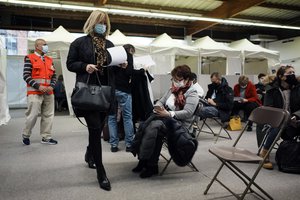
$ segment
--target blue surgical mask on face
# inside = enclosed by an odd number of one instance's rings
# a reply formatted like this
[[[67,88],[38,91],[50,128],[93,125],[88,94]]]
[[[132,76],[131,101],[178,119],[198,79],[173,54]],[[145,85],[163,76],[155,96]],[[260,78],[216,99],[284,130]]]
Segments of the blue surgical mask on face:
[[[94,30],[95,33],[102,35],[106,32],[106,25],[104,24],[96,24]]]
[[[48,52],[48,45],[43,45],[42,48],[42,52],[45,54],[49,53]]]

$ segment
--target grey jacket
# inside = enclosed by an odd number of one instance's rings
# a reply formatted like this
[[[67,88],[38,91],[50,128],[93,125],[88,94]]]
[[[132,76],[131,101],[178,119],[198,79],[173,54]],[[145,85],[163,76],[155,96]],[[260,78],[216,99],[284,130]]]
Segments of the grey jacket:
[[[192,122],[194,118],[194,113],[197,107],[199,102],[199,98],[197,92],[197,91],[192,85],[185,93],[184,95],[186,99],[186,103],[183,109],[181,110],[175,111],[174,110],[175,114],[174,118],[181,122],[184,127],[188,128]],[[165,107],[167,99],[169,98],[172,93],[170,88],[162,97],[161,99],[157,101],[156,105],[163,106]]]

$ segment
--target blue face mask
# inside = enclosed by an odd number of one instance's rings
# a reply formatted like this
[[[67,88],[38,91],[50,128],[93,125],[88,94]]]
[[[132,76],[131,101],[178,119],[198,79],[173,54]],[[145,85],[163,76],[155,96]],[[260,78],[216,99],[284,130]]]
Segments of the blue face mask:
[[[104,24],[96,24],[94,30],[95,33],[102,35],[106,32],[106,25]]]
[[[43,45],[42,48],[42,52],[45,54],[49,53],[48,52],[48,45]]]

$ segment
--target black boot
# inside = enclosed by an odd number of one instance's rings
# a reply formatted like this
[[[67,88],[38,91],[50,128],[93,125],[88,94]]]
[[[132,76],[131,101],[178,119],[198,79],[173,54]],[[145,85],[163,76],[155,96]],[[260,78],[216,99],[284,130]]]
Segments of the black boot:
[[[97,177],[100,188],[105,189],[103,190],[109,191],[111,190],[111,186],[110,182],[107,177],[106,174],[103,164],[102,166],[102,163],[100,167],[99,165],[99,170],[97,167]]]
[[[96,167],[94,159],[90,150],[89,151],[89,147],[88,146],[85,154],[85,163],[86,161],[89,167],[90,168],[95,169]]]
[[[154,175],[157,175],[158,173],[158,165],[154,165],[156,166],[147,166],[145,171],[144,171],[140,174],[140,178],[146,178],[150,177]]]
[[[132,169],[132,173],[133,172],[137,173],[142,171],[146,166],[146,161],[144,160],[139,160],[138,165],[134,168]]]

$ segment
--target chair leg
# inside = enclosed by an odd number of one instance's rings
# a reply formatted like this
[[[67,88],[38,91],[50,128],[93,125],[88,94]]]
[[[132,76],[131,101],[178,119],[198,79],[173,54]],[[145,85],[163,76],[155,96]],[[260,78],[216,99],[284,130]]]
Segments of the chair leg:
[[[166,158],[167,162],[165,166],[162,171],[161,170],[160,176],[162,176],[166,170],[168,166],[172,160],[172,159],[171,157],[168,161]]]
[[[204,191],[204,195],[206,195],[214,181],[217,180],[217,177],[224,165],[224,163],[222,163],[217,171],[211,181],[207,186],[206,190]]]

